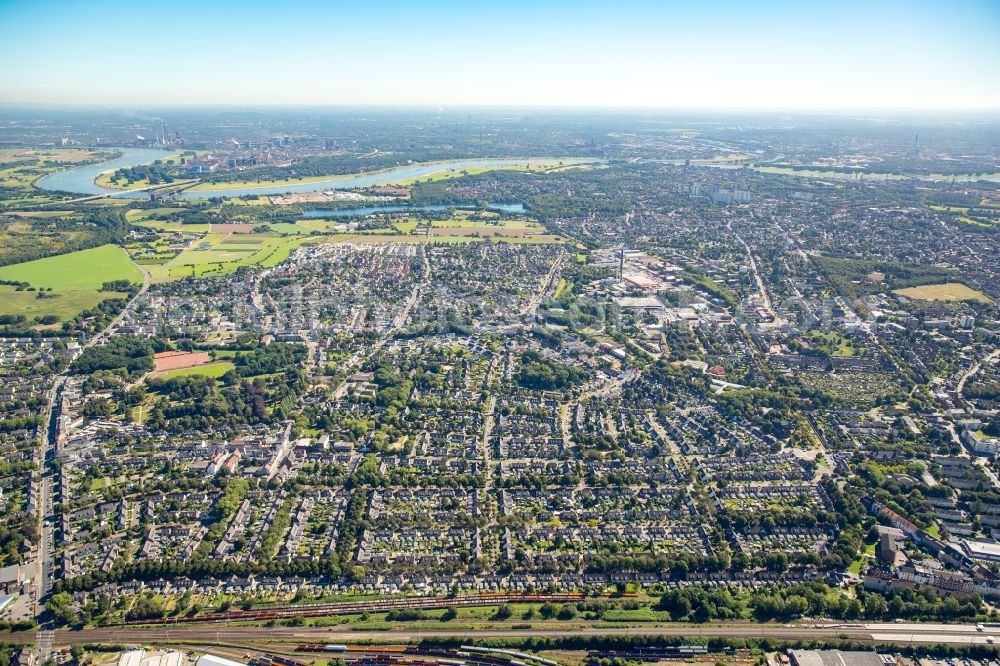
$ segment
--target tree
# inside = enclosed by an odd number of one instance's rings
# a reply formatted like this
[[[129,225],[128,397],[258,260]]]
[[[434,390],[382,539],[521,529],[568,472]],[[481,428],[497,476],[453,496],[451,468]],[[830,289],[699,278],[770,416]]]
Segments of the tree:
[[[689,563],[684,559],[682,558],[677,560],[671,568],[671,575],[676,578],[682,580],[686,579],[689,572]]]
[[[509,619],[512,615],[512,612],[510,608],[507,604],[501,604],[498,608],[492,619],[500,621]]]
[[[888,605],[884,598],[880,595],[874,594],[869,594],[865,597],[864,604],[864,612],[866,617],[870,619],[879,619],[885,616],[888,610]]]
[[[559,611],[557,615],[557,619],[565,621],[574,619],[577,615],[576,610],[571,604],[567,604],[562,606]]]
[[[769,553],[765,559],[765,565],[770,572],[780,573],[787,570],[789,561],[788,555],[783,552],[780,551]]]
[[[46,610],[50,613],[55,621],[62,624],[74,624],[77,620],[77,614],[73,607],[73,601],[71,595],[67,592],[62,592],[53,595],[45,605]]]

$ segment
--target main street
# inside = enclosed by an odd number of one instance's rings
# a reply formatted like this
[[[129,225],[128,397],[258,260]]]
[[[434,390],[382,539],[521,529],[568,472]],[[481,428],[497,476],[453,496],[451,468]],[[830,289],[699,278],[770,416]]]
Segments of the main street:
[[[39,542],[36,557],[37,572],[35,578],[35,615],[41,612],[41,602],[51,591],[54,578],[55,542],[55,520],[52,489],[56,473],[53,463],[60,434],[59,414],[59,404],[62,391],[68,376],[68,370],[57,378],[49,392],[45,420],[46,428],[45,437],[36,454],[38,497],[37,527],[39,535]],[[130,307],[150,286],[150,275],[144,268],[132,261],[143,275],[143,282],[136,295],[104,329],[96,333],[82,346],[85,350],[97,344],[120,323]],[[52,643],[49,627],[43,626],[37,636],[36,645],[41,661],[47,658]]]

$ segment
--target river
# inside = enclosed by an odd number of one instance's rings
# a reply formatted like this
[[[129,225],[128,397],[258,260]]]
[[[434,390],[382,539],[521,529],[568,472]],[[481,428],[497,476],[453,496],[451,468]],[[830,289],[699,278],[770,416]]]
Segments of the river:
[[[116,148],[110,149],[121,153],[120,157],[108,161],[66,169],[49,174],[38,181],[37,186],[43,189],[69,192],[85,195],[96,195],[116,191],[96,185],[94,181],[103,172],[150,163],[174,155],[173,151],[142,148]],[[145,196],[140,192],[136,196]]]
[[[412,164],[374,172],[335,176],[299,184],[271,185],[236,184],[219,189],[181,192],[178,196],[185,199],[202,199],[212,197],[232,197],[265,195],[269,194],[313,192],[331,189],[349,189],[389,184],[394,182],[424,177],[445,170],[465,169],[479,167],[496,167],[515,166],[548,162],[559,162],[568,165],[596,161],[584,158],[542,158],[520,159],[472,158],[429,163]],[[94,181],[102,172],[154,162],[173,153],[161,150],[137,148],[117,148],[123,154],[118,158],[102,163],[72,168],[51,174],[39,180],[37,184],[39,188],[91,195],[114,193],[119,191],[98,186]],[[147,193],[120,191],[120,197],[147,197]]]

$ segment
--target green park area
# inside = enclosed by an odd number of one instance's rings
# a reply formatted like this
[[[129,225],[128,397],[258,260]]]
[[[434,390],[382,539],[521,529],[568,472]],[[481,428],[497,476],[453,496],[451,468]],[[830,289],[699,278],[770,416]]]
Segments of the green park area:
[[[208,363],[203,365],[177,369],[164,372],[158,375],[161,378],[172,378],[192,376],[199,376],[217,378],[236,367],[231,361],[216,361],[218,362]]]
[[[957,301],[975,301],[985,303],[991,302],[990,298],[986,295],[961,283],[945,283],[939,284],[925,285],[902,289],[898,289],[893,292],[898,295],[913,299],[924,300]]]

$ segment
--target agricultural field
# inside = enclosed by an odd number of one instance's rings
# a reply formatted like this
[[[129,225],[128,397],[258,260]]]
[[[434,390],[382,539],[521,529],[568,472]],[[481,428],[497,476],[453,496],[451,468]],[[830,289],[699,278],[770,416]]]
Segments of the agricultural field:
[[[117,280],[127,280],[133,283],[142,283],[142,273],[130,260],[122,249],[112,244],[99,247],[12,265],[0,268],[0,279],[31,284],[29,288],[19,290],[13,286],[1,286],[0,292],[3,296],[0,308],[1,315],[22,315],[29,318],[53,315],[62,320],[68,319],[108,298],[123,297],[125,293],[114,291],[100,291],[104,283]]]
[[[28,282],[34,287],[43,288],[51,288],[56,291],[71,290],[99,289],[106,282],[117,280],[127,280],[134,283],[142,283],[142,273],[129,259],[127,254],[120,248],[114,245],[109,244],[104,246],[13,265],[0,268],[0,279]]]
[[[303,234],[307,235],[315,233],[322,233],[326,229],[317,229],[311,228],[298,221],[294,223],[281,222],[283,223],[274,223],[269,225],[273,232],[283,234],[294,234],[299,235]]]
[[[37,291],[18,291],[13,287],[0,284],[0,315],[23,316],[30,320],[53,316],[62,321],[71,319],[81,312],[93,308],[105,299],[126,296],[121,292],[101,292],[97,290],[77,290],[55,291],[40,298]]]
[[[975,301],[985,303],[993,302],[988,296],[961,283],[946,283],[929,285],[894,290],[895,294],[909,298],[923,300],[960,301]]]
[[[272,267],[284,261],[295,248],[310,239],[306,236],[288,237],[271,233],[236,234],[227,233],[208,233],[199,237],[174,256],[164,257],[161,263],[145,263],[153,280],[159,282],[188,277],[220,276],[229,274],[244,266]]]
[[[995,205],[985,203],[978,206],[962,206],[930,205],[929,209],[941,212],[950,213],[956,221],[978,227],[985,228],[993,228],[1000,225],[1000,209]]]
[[[153,217],[169,216],[175,218],[179,221],[181,218],[180,214],[187,210],[182,207],[159,207],[161,208],[139,209],[133,209],[126,212],[126,219],[133,224]]]

